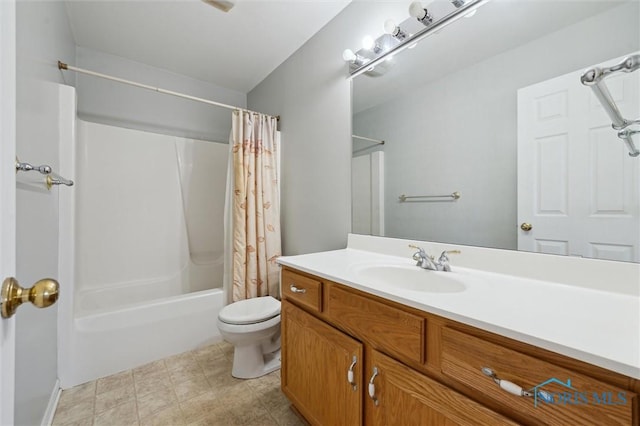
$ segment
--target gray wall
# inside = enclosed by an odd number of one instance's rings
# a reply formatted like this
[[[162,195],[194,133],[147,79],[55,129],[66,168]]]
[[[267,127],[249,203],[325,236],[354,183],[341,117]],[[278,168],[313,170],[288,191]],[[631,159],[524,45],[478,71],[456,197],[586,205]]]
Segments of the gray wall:
[[[58,127],[58,99],[57,84],[63,81],[57,66],[57,59],[62,57],[74,61],[75,45],[68,23],[63,3],[50,1],[42,2],[18,1],[17,6],[17,154],[20,160],[36,164],[48,164],[57,169],[59,153],[57,143]],[[41,310],[29,306],[22,306],[16,316],[16,364],[15,423],[19,425],[33,425],[41,423],[57,378],[57,306]],[[54,189],[48,192],[37,192],[17,186],[17,278],[23,286],[27,287],[43,277],[58,277],[58,191],[68,188]],[[65,75],[67,83],[74,84],[73,76]],[[67,291],[65,283],[61,283],[61,291]]]
[[[516,92],[520,88],[640,49],[640,31],[637,27],[640,3],[634,2],[616,8],[514,49],[495,56],[402,95],[389,102],[359,113],[354,118],[354,133],[382,139],[388,142],[384,145],[386,178],[385,205],[386,212],[385,228],[387,236],[512,249],[517,248],[516,158],[517,138]],[[455,191],[461,191],[462,198],[455,202],[398,203],[399,194],[446,194]]]
[[[247,95],[249,108],[281,116],[280,128],[282,133],[282,191],[281,208],[283,236],[283,254],[290,255],[341,248],[346,246],[347,234],[351,229],[350,186],[351,128],[350,84],[347,67],[340,55],[345,48],[358,46],[364,32],[362,15],[368,11],[365,2],[353,2]],[[384,22],[385,17],[382,13],[376,22]]]
[[[183,137],[227,143],[231,127],[231,111],[226,109],[151,91],[79,73],[77,77],[78,115],[82,120]],[[161,88],[240,107],[246,107],[246,94],[116,56],[79,46],[76,50],[76,63],[78,67],[118,77]]]

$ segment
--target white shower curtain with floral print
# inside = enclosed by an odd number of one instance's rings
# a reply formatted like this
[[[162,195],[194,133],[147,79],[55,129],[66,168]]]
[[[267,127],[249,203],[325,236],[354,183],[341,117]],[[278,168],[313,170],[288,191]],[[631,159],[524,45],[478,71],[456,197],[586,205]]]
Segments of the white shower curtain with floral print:
[[[233,116],[230,153],[230,177],[232,181],[229,185],[227,216],[226,224],[231,228],[227,234],[227,253],[231,255],[227,267],[228,271],[227,280],[231,281],[231,302],[256,297],[270,295],[279,299],[279,268],[276,262],[281,253],[281,247],[278,174],[279,170],[279,135],[276,118],[262,114],[244,111],[234,111]]]

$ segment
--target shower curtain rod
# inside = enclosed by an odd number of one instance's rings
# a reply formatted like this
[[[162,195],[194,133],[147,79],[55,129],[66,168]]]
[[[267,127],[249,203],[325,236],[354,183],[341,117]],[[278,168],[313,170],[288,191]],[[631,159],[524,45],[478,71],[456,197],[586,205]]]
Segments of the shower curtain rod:
[[[261,114],[258,112],[235,106],[217,102],[210,100],[189,95],[152,86],[124,79],[96,72],[72,66],[58,60],[58,68],[61,70],[65,70],[72,71],[105,79],[121,83],[154,91],[159,93],[166,94],[190,100],[233,110],[241,110],[247,112]],[[281,116],[271,116],[276,118],[279,122]],[[269,114],[264,115],[270,116]]]

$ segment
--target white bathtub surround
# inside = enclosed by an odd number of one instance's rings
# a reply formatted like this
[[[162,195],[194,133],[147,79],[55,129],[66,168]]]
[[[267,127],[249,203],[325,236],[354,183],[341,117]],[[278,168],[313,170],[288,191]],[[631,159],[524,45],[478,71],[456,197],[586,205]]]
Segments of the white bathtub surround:
[[[60,86],[60,170],[74,179],[77,185],[60,196],[59,278],[61,285],[58,313],[58,365],[61,387],[66,388],[221,340],[214,320],[223,305],[222,277],[223,273],[223,206],[228,145],[184,139],[76,120],[75,91],[72,87]]]
[[[640,264],[545,255],[530,253],[349,234],[347,249],[280,258],[279,263],[391,300],[590,363],[635,378],[640,378]],[[361,272],[368,267],[385,265],[391,268],[412,268],[415,263],[410,256],[417,250],[409,248],[409,244],[420,245],[429,254],[438,256],[442,250],[460,249],[461,255],[451,256],[452,272],[437,272],[424,270],[426,284],[441,277],[459,282],[465,287],[461,292],[429,292],[369,279]]]
[[[233,301],[237,301],[262,296],[279,297],[279,277],[276,259],[281,253],[278,172],[278,142],[277,121],[275,117],[239,110],[233,111],[232,133],[233,170],[232,219],[233,245],[232,250],[233,256],[232,265]]]

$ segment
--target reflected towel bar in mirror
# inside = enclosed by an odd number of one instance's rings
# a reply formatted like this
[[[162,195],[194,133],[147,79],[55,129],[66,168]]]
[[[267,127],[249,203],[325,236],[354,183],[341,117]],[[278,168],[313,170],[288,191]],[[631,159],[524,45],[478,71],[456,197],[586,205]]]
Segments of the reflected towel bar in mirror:
[[[617,72],[633,72],[640,69],[640,55],[632,55],[627,57],[619,63],[611,67],[603,68],[596,67],[586,70],[581,77],[582,84],[591,87],[595,95],[602,105],[605,111],[612,121],[612,127],[617,130],[622,130],[618,133],[618,137],[624,141],[629,151],[629,156],[636,157],[640,155],[640,150],[637,149],[631,137],[639,131],[627,129],[628,126],[640,124],[640,119],[632,120],[628,120],[623,117],[606,85],[604,80],[607,76]]]
[[[386,141],[360,136],[354,134],[353,133],[352,138],[366,141],[371,142],[378,144],[384,145]]]
[[[423,199],[446,198],[451,198],[452,200],[456,200],[460,198],[461,196],[460,192],[457,191],[450,194],[442,195],[428,195],[408,196],[403,194],[399,196],[399,200],[400,202],[404,202],[408,200],[409,199]]]

